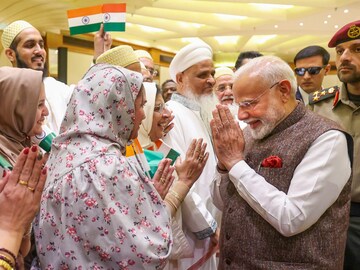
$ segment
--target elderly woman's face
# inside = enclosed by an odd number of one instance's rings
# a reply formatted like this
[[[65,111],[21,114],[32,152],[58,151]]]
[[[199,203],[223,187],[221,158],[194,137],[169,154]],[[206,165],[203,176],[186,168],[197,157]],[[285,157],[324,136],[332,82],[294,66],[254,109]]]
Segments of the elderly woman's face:
[[[165,105],[164,100],[161,94],[158,94],[156,97],[153,115],[152,127],[149,133],[150,140],[154,142],[161,138],[162,138],[164,128],[166,127],[167,119],[171,114]]]
[[[28,135],[31,136],[39,135],[42,134],[42,127],[44,123],[45,119],[45,117],[49,115],[49,113],[48,109],[45,104],[45,94],[44,85],[42,82],[41,87],[37,109],[35,121],[33,128],[31,130]]]
[[[145,118],[144,106],[146,102],[146,97],[144,89],[144,87],[142,86],[140,91],[135,100],[134,106],[135,108],[135,113],[134,126],[129,139],[134,139],[138,137],[138,133],[141,123]]]

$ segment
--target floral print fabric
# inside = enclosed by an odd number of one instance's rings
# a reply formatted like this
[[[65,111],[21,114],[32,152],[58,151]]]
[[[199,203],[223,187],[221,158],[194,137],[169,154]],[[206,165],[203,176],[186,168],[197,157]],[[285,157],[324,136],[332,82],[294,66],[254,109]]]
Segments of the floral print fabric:
[[[43,193],[40,212],[34,225],[37,250],[42,269],[163,269],[170,252],[172,241],[171,237],[170,220],[163,203],[151,181],[140,168],[126,159],[124,152],[134,125],[134,101],[141,88],[142,78],[140,74],[118,67],[106,65],[95,65],[87,73],[75,89],[67,109],[66,115],[61,127],[61,133],[54,141],[48,163],[49,169],[47,182]]]

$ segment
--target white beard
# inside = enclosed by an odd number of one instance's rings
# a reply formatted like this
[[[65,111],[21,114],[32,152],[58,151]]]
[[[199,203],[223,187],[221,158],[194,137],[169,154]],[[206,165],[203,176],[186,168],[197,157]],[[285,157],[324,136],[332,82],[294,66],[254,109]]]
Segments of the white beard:
[[[216,105],[219,104],[218,98],[216,97],[214,93],[209,94],[207,95],[195,96],[191,90],[187,90],[189,91],[186,91],[186,96],[191,99],[195,101],[200,107],[200,114],[203,122],[211,138],[211,134],[210,121],[211,121],[213,117],[212,115],[212,111],[216,109]]]
[[[270,103],[267,112],[263,115],[266,115],[262,118],[256,118],[248,119],[244,122],[250,122],[254,120],[259,120],[263,124],[259,127],[255,129],[250,128],[250,133],[253,138],[257,140],[260,140],[264,138],[270,134],[273,130],[280,122],[280,120],[284,118],[285,113],[285,109],[281,107],[274,103]]]

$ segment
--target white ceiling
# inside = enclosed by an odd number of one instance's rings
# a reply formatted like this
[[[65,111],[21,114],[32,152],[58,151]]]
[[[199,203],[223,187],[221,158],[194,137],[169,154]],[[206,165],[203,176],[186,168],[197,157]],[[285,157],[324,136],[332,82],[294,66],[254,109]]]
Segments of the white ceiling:
[[[265,54],[273,54],[281,57],[291,62],[296,52],[308,45],[320,45],[327,48],[327,43],[336,30],[351,21],[358,20],[360,12],[360,0],[254,0],[250,2],[239,0],[227,0],[223,1],[207,0],[137,0],[116,1],[108,0],[102,1],[96,0],[1,0],[0,21],[0,29],[15,20],[22,19],[29,22],[42,31],[59,33],[63,30],[68,30],[66,10],[96,5],[103,3],[116,3],[123,2],[127,3],[126,32],[111,32],[113,38],[123,41],[148,47],[153,47],[174,53],[193,39],[199,38],[206,42],[213,48],[215,55],[215,61],[219,63],[228,61],[229,65],[233,64],[239,52],[247,50],[257,50]],[[329,49],[333,61],[334,57],[333,49]]]

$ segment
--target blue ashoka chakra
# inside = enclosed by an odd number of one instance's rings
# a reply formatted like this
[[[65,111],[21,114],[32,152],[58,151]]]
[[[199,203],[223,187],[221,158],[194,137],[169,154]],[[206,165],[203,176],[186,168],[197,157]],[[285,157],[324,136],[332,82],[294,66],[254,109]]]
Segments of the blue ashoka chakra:
[[[105,13],[104,16],[104,22],[106,22],[110,21],[111,17],[109,13]]]
[[[82,18],[82,23],[84,24],[88,24],[90,22],[90,18],[87,16],[86,16]]]

